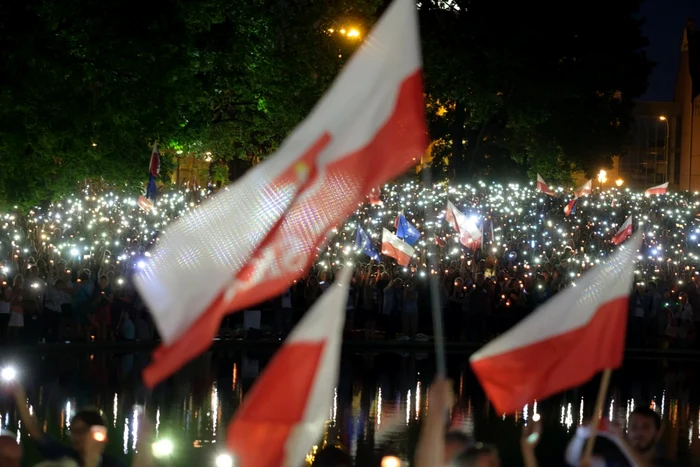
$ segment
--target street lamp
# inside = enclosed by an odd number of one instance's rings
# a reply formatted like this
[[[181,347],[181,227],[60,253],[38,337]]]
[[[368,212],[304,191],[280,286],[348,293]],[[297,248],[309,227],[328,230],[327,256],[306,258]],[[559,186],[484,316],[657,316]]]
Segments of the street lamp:
[[[659,120],[663,121],[665,123],[666,131],[664,146],[664,177],[666,182],[668,182],[668,166],[669,150],[669,146],[670,126],[667,117],[662,115],[663,116],[659,116]]]
[[[604,170],[600,170],[600,171],[597,177],[598,180],[601,185],[601,189],[603,185],[607,180],[607,172]]]
[[[623,185],[624,181],[621,179],[617,179],[616,182],[615,182],[618,187],[621,187]]]

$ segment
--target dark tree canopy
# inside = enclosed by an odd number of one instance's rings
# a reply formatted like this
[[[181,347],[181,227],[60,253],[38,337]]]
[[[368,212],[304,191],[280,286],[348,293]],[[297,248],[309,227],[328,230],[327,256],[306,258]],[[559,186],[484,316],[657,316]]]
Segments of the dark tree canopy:
[[[644,92],[652,65],[640,50],[647,44],[640,31],[641,21],[634,18],[640,2],[636,0],[609,1],[595,0],[578,5],[575,10],[565,3],[539,2],[494,2],[455,0],[448,9],[441,0],[430,0],[421,4],[421,19],[431,137],[437,141],[432,151],[439,161],[447,154],[449,173],[458,177],[475,174],[492,178],[511,177],[514,172],[527,172],[531,178],[537,171],[551,179],[565,179],[574,168],[590,172],[609,166],[612,156],[620,153],[629,130],[633,100]]]
[[[336,32],[350,24],[365,35],[387,2],[379,0],[152,0],[144,3],[131,0],[0,0],[0,162],[0,202],[27,205],[46,201],[75,189],[77,182],[89,180],[139,189],[145,180],[151,145],[157,139],[164,155],[210,155],[217,164],[228,165],[230,176],[272,152],[312,107],[359,42]],[[571,8],[549,2],[500,2],[427,0],[420,3],[429,125],[438,168],[449,168],[452,173],[496,177],[536,171],[554,179],[565,177],[573,167],[594,171],[619,152],[629,125],[632,100],[644,91],[651,64],[638,52],[645,44],[634,16],[639,1],[590,2]]]

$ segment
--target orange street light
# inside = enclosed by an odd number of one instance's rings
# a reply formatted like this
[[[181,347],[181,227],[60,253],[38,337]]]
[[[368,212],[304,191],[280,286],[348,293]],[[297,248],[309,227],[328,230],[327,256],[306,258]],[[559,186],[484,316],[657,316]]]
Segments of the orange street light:
[[[624,181],[621,179],[617,179],[616,182],[615,182],[618,187],[621,187],[623,185]]]

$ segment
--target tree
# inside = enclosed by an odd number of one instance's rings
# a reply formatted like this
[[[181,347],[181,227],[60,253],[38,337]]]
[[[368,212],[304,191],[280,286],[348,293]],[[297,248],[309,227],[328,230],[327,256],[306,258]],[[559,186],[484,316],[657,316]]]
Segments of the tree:
[[[645,91],[651,64],[639,50],[647,44],[640,31],[641,21],[635,17],[640,1],[605,2],[598,0],[581,5],[573,15],[564,4],[521,2],[502,3],[458,0],[447,6],[442,1],[422,1],[420,13],[423,39],[429,126],[432,138],[439,141],[437,161],[447,160],[447,168],[451,175],[477,174],[497,178],[527,172],[531,178],[537,172],[555,180],[564,180],[575,168],[591,173],[610,165],[612,155],[621,153],[630,125],[633,100]]]

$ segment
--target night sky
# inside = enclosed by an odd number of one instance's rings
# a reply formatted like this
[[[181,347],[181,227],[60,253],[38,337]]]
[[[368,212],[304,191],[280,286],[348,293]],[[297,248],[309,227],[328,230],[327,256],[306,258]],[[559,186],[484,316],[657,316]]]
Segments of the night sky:
[[[649,80],[649,87],[646,93],[642,96],[642,100],[649,101],[672,101],[676,77],[683,29],[688,18],[693,18],[696,30],[700,29],[700,0],[645,0],[640,13],[647,19],[643,29],[644,35],[651,41],[646,52],[648,57],[656,63]]]

